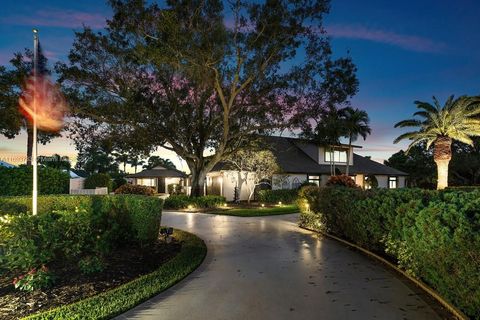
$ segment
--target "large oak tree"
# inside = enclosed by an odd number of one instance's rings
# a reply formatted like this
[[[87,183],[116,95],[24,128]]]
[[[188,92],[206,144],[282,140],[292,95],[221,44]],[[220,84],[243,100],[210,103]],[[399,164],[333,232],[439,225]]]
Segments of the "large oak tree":
[[[89,27],[78,32],[67,64],[59,65],[60,78],[78,120],[72,131],[79,144],[103,137],[146,153],[160,146],[175,152],[186,161],[192,175],[192,195],[198,195],[202,192],[205,177],[214,165],[239,149],[248,147],[255,136],[291,127],[293,118],[297,124],[309,113],[305,111],[321,108],[322,103],[304,106],[305,98],[312,88],[335,94],[335,99],[341,100],[349,96],[350,83],[356,84],[355,67],[349,58],[333,59],[328,37],[322,27],[324,15],[329,11],[329,1],[323,0],[247,2],[241,1],[224,2],[217,0],[169,0],[163,5],[137,0],[110,1],[114,13],[103,32],[93,32]]]

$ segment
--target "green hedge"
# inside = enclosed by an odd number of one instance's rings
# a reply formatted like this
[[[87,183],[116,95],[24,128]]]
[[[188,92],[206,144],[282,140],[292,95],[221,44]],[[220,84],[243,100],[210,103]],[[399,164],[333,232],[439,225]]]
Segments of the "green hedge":
[[[85,179],[84,184],[84,188],[87,189],[94,189],[98,187],[107,187],[109,192],[113,191],[112,190],[113,185],[112,180],[109,174],[103,173],[94,173]]]
[[[2,268],[12,271],[27,271],[38,266],[55,261],[72,260],[84,255],[93,253],[98,254],[108,253],[112,248],[128,243],[133,243],[143,246],[151,244],[158,236],[162,206],[162,200],[158,198],[134,195],[118,195],[114,196],[39,196],[38,215],[34,216],[25,212],[31,209],[31,197],[0,197],[0,258]]]
[[[0,196],[7,196],[28,195],[32,193],[32,188],[33,170],[31,166],[22,166],[15,168],[0,167]],[[48,167],[44,168],[40,167],[38,170],[38,190],[39,194],[64,194],[68,193],[69,187],[69,174],[60,170]]]
[[[415,189],[400,189],[394,190],[382,189],[366,191],[336,187],[338,188],[317,188],[315,193],[310,190],[303,195],[309,206],[309,212],[304,206],[301,216],[301,224],[307,227],[336,234],[375,252],[388,256],[397,261],[399,266],[410,274],[423,280],[471,317],[476,319],[480,318],[480,191],[463,192],[450,190],[446,192]]]
[[[165,199],[164,208],[167,209],[183,209],[187,208],[191,206],[195,208],[212,208],[220,206],[226,202],[225,197],[220,196],[210,195],[198,197],[192,197],[185,195],[172,195]]]
[[[42,313],[25,318],[35,320],[60,319],[110,319],[132,308],[170,287],[185,277],[197,268],[203,260],[206,254],[206,247],[204,242],[199,238],[192,234],[179,230],[175,230],[173,236],[182,243],[181,250],[179,254],[152,273],[143,276],[109,291],[100,294],[69,305],[64,306]]]
[[[287,204],[295,203],[298,197],[298,189],[280,189],[278,190],[260,190],[258,193],[258,201],[261,202],[273,204],[280,202]]]

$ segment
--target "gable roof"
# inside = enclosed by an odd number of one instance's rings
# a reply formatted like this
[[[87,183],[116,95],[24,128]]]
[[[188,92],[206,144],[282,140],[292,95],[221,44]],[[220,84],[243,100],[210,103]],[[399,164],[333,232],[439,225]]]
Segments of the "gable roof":
[[[307,140],[287,137],[269,136],[263,137],[264,147],[271,150],[276,158],[278,164],[284,173],[321,174],[330,174],[331,170],[330,164],[318,164],[318,144]],[[352,174],[371,174],[384,175],[407,176],[408,174],[399,170],[395,169],[354,153],[353,156],[353,165],[350,166],[349,171]],[[214,167],[212,171],[217,171],[228,168],[225,163],[219,163]],[[339,169],[341,173],[345,173],[346,165],[335,164],[335,167]]]
[[[146,170],[144,170],[138,173],[132,174],[125,176],[128,178],[144,178],[165,177],[173,177],[184,178],[188,176],[183,172],[175,169],[167,169],[161,166],[157,166],[152,169]]]

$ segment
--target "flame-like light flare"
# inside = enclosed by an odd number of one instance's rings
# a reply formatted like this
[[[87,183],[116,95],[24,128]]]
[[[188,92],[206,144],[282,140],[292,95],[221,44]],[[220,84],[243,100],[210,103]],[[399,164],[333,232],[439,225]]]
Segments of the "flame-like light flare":
[[[68,107],[64,98],[58,87],[54,85],[48,77],[44,76],[38,76],[36,80],[34,76],[30,76],[26,82],[25,87],[19,100],[20,110],[33,125],[34,116],[36,119],[36,125],[39,130],[51,132],[57,132],[61,130],[64,122],[63,120],[65,115],[68,110]]]

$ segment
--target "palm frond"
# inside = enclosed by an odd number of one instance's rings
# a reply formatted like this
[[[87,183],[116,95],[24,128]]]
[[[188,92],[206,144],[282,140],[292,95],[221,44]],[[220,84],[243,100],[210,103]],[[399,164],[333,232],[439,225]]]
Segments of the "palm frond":
[[[439,111],[432,105],[426,102],[418,101],[414,101],[414,105],[415,103],[417,106],[417,108],[422,109],[430,113],[435,113]]]
[[[399,122],[394,125],[395,128],[402,127],[418,127],[422,125],[422,123],[420,120],[414,119],[407,119],[409,120],[404,120]]]

